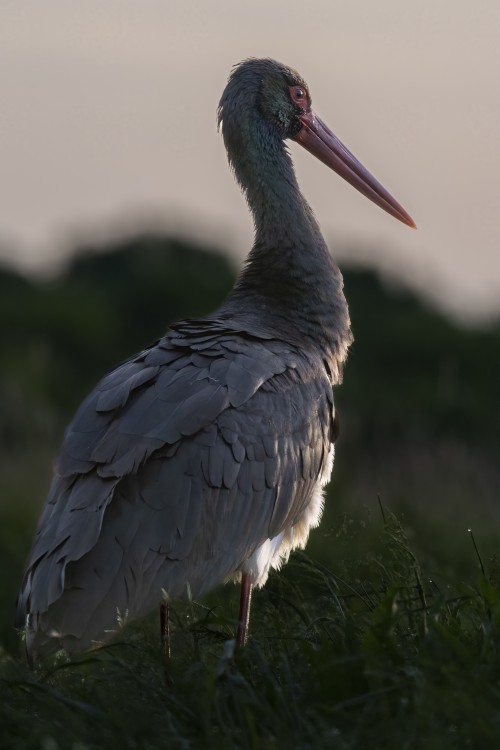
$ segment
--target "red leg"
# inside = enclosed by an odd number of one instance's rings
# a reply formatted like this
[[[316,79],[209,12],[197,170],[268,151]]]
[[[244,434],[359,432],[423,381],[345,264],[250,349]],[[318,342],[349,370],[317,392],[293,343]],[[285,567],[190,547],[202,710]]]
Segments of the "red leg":
[[[170,632],[170,606],[168,602],[162,602],[160,606],[160,621],[161,643],[163,652],[169,660],[171,655]]]
[[[252,589],[253,587],[253,583],[251,575],[247,573],[242,573],[240,602],[239,619],[236,639],[236,643],[238,648],[245,646],[247,638],[250,615]]]

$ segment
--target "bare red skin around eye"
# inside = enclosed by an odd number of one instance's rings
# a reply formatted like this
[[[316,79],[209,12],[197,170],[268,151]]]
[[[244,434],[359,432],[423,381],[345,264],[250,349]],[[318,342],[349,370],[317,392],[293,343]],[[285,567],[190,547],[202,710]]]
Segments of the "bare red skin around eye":
[[[295,104],[305,111],[306,111],[310,108],[309,98],[307,90],[304,86],[297,85],[289,86],[290,95],[293,102]],[[302,96],[299,94],[302,93]]]

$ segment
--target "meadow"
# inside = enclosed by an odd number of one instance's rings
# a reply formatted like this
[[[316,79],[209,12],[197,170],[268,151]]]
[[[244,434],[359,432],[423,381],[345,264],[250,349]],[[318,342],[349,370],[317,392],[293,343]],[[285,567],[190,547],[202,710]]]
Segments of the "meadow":
[[[28,279],[5,267],[0,273],[0,566],[0,748],[82,749],[87,748],[432,748],[499,748],[500,742],[500,566],[496,558],[500,513],[500,411],[497,406],[500,377],[500,325],[479,329],[460,327],[393,283],[389,285],[370,272],[343,269],[356,340],[336,399],[342,429],[323,522],[312,535],[307,550],[298,554],[255,595],[249,645],[243,652],[231,655],[230,644],[237,614],[238,594],[235,586],[220,587],[203,601],[174,604],[171,660],[160,649],[158,614],[126,626],[107,647],[69,661],[61,656],[33,673],[25,665],[20,634],[13,628],[15,601],[25,559],[50,478],[51,462],[66,424],[77,404],[104,371],[161,335],[169,321],[211,311],[233,283],[234,269],[217,249],[201,249],[172,238],[149,235],[105,248],[79,248],[67,268],[51,280]]]

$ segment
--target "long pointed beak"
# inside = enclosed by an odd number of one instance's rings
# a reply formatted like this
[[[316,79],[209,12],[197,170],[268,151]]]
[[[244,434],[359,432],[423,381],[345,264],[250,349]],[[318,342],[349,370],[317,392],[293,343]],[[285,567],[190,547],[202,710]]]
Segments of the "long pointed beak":
[[[416,224],[408,213],[368,171],[329,129],[313,111],[309,111],[299,117],[303,127],[293,139],[337,173],[364,195],[390,214],[412,228],[416,228]]]

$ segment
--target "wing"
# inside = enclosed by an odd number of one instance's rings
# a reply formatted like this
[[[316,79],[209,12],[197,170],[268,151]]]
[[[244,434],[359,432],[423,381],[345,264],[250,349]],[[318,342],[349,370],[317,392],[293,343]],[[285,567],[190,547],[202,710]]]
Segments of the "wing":
[[[57,463],[54,479],[39,525],[19,601],[19,620],[28,615],[28,647],[43,651],[84,648],[116,626],[116,612],[133,617],[146,613],[158,602],[163,587],[172,597],[185,595],[187,583],[196,597],[233,573],[263,542],[293,525],[302,516],[325,464],[330,441],[332,407],[331,386],[320,360],[270,338],[252,336],[206,322],[180,326],[154,346],[116,369],[101,382],[81,406],[67,432]]]

